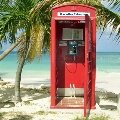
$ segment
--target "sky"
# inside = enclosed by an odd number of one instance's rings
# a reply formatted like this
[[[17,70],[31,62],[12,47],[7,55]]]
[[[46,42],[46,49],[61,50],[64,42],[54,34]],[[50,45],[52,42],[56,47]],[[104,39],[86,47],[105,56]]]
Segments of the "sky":
[[[101,34],[101,32],[99,31],[97,31],[97,37],[96,46],[97,50],[96,48],[97,52],[120,52],[120,43],[118,44],[119,43],[114,40],[115,36],[116,35],[112,35],[109,39],[109,36],[111,32],[112,31],[110,26],[108,26],[100,39],[99,38]],[[108,2],[104,0],[101,1],[104,6],[108,8],[110,8],[110,6]],[[111,9],[114,11],[118,13],[119,15],[120,11],[120,7],[117,9]],[[119,40],[120,42],[120,37]]]
[[[96,46],[96,51],[99,52],[120,52],[120,43],[118,43],[119,40],[120,42],[120,38],[118,41],[115,40],[115,35],[111,35],[111,38],[110,35],[111,31],[106,30],[102,35],[100,39],[101,32],[99,31],[97,31],[97,35]],[[110,30],[109,26],[108,29]]]

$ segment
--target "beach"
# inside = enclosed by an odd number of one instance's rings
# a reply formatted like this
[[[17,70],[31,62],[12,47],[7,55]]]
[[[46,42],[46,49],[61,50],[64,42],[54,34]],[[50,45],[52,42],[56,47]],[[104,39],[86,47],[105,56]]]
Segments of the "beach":
[[[119,94],[120,92],[120,73],[115,72],[117,73],[114,72],[113,74],[112,72],[108,73],[102,72],[98,72],[96,76],[97,76],[96,79],[96,89],[99,88],[101,88],[107,91],[112,92],[116,94]]]
[[[0,120],[43,120],[62,120],[60,119],[69,120],[85,120],[85,118],[83,116],[83,109],[50,109],[50,87],[48,86],[39,86],[39,88],[31,88],[31,86],[21,85],[21,92],[22,102],[17,104],[14,104],[14,84],[10,83],[11,82],[0,81]],[[104,89],[98,87],[96,91],[96,109],[93,109],[90,111],[89,120],[96,120],[96,118],[102,120],[119,120],[120,118],[120,111],[118,111],[117,106],[117,94],[107,91]]]
[[[120,93],[120,73],[114,72],[113,73],[111,72],[108,73],[104,72],[97,72],[96,75],[96,90],[99,89],[104,89],[104,90],[118,94]],[[39,77],[35,78],[23,78],[21,81],[21,86],[29,87],[34,88],[39,88],[41,84],[45,86],[50,86],[50,77],[48,72],[48,77],[46,74],[46,77],[43,77],[39,78],[41,77],[37,78]],[[15,79],[16,78],[4,78],[3,77],[4,81],[13,83],[14,85]]]

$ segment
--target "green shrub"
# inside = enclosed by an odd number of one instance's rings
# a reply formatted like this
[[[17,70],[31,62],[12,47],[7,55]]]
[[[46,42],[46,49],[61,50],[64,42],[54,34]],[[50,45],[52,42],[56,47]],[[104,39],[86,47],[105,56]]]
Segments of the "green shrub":
[[[0,120],[2,120],[2,119],[6,113],[5,112],[1,112],[3,113],[0,113]]]
[[[41,115],[45,115],[46,114],[45,111],[39,111],[34,114]]]
[[[31,116],[25,115],[17,115],[17,116],[11,119],[8,120],[31,120],[33,118]]]
[[[96,115],[92,117],[88,120],[109,120],[109,116],[103,115],[97,116],[99,115]]]
[[[77,117],[73,120],[87,120],[83,117],[79,118],[80,117]]]
[[[109,116],[103,115],[95,115],[90,118],[86,118],[82,117],[81,118],[77,117],[73,120],[109,120]]]

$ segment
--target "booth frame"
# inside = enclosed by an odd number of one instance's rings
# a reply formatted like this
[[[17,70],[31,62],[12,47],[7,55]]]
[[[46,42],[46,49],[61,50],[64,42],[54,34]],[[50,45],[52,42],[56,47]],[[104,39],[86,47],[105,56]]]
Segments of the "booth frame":
[[[71,4],[67,5],[63,5],[57,6],[52,9],[51,29],[51,39],[50,44],[51,62],[51,104],[50,106],[53,110],[53,108],[58,108],[65,109],[63,108],[74,109],[80,109],[80,108],[84,109],[84,116],[87,116],[90,110],[91,109],[95,109],[95,88],[96,70],[96,23],[95,8],[86,5],[76,4]],[[56,34],[56,22],[60,20],[70,20],[85,22],[85,74],[84,89],[84,93],[83,100],[84,98],[84,103],[83,107],[74,107],[76,106],[69,107],[57,106],[57,98],[56,91],[57,93],[56,82],[56,71],[57,67],[56,64],[57,50],[56,43],[57,45]],[[87,11],[88,12],[92,12],[92,16],[84,15],[86,16],[66,17],[57,16],[56,14],[60,9],[62,12],[62,8],[66,9],[65,8],[65,6],[67,10],[67,7],[71,8],[71,11],[77,11],[77,8],[83,7],[85,9],[81,12],[85,12],[86,9]],[[92,75],[92,79],[93,80],[89,81],[89,77],[88,75],[89,73],[88,66],[91,61],[88,61],[88,55],[91,51],[92,57],[92,72],[91,70]],[[92,43],[92,50],[90,51],[88,50],[89,46],[88,39],[89,41],[89,35],[90,29],[92,29],[92,37],[91,35]],[[88,87],[89,82],[92,82],[91,83],[91,88]],[[88,26],[90,26],[91,23],[91,28]],[[89,92],[90,92],[90,96],[89,97]],[[69,8],[68,11],[70,11]],[[89,91],[90,89],[91,91]]]

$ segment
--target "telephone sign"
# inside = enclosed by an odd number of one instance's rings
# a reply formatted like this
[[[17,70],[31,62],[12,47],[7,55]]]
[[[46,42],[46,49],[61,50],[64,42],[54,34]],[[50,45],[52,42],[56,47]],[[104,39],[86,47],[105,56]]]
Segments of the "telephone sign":
[[[90,16],[90,13],[86,12],[58,12],[58,16],[85,16],[86,14]]]

